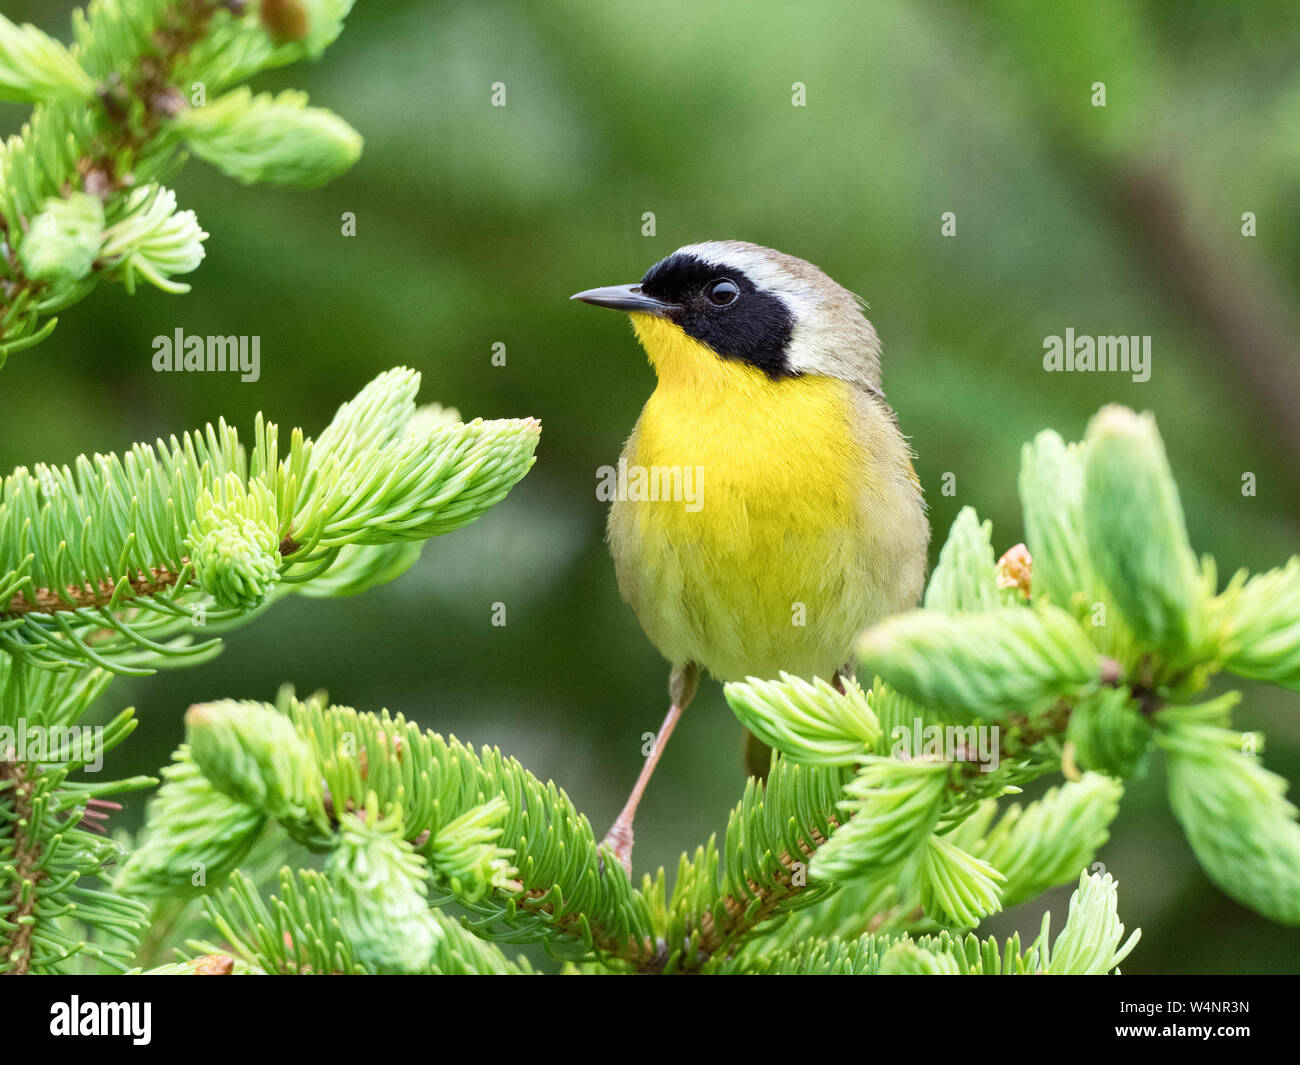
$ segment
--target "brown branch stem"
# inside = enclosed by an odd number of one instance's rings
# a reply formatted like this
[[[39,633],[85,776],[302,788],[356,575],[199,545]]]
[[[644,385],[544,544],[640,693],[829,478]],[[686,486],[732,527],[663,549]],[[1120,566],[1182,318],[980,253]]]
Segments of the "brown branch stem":
[[[20,617],[31,614],[46,614],[105,606],[111,603],[117,584],[108,580],[101,580],[92,585],[68,586],[63,593],[47,588],[36,589],[29,597],[20,592],[14,595],[0,611],[0,618]],[[161,567],[127,578],[135,598],[148,597],[176,584],[181,574]]]
[[[5,921],[17,927],[9,935],[2,957],[10,966],[5,972],[10,975],[24,975],[29,971],[35,924],[31,919],[35,911],[38,895],[37,886],[48,874],[36,868],[42,852],[33,837],[33,810],[31,800],[35,787],[28,775],[32,768],[27,764],[0,757],[0,781],[8,781],[10,786],[0,791],[0,802],[9,794],[13,806],[11,823],[14,839],[12,860],[6,863],[12,881],[8,899],[13,907]]]

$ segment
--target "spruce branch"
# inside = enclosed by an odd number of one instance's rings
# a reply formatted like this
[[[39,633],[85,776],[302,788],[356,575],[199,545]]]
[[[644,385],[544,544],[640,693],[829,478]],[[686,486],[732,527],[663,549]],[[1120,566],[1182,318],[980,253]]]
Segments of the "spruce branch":
[[[133,189],[126,198],[124,218],[105,229],[98,248],[96,261],[107,279],[122,281],[128,294],[133,294],[139,277],[162,290],[174,294],[188,293],[190,285],[170,280],[174,275],[190,273],[198,267],[204,255],[203,243],[209,235],[199,227],[195,213],[189,210],[177,210],[175,192],[160,186]]]
[[[934,935],[892,937],[879,935],[806,937],[775,949],[756,944],[718,968],[719,972],[776,975],[1064,975],[1115,972],[1141,937],[1138,931],[1122,942],[1124,927],[1118,918],[1115,886],[1111,877],[1084,874],[1070,901],[1067,921],[1054,941],[1050,935],[1050,914],[1045,914],[1038,937],[1024,950],[1018,934],[1001,943],[991,937],[981,941],[972,933],[957,935],[944,931]]]
[[[1148,697],[1126,686],[1102,688],[1079,699],[1071,711],[1065,738],[1072,747],[1074,763],[1084,769],[1094,769],[1118,778],[1129,778],[1143,774],[1154,748],[1152,719],[1144,710],[1149,704]]]
[[[815,857],[810,870],[815,878],[833,881],[850,880],[862,877],[876,878],[893,873],[929,839],[944,808],[950,772],[949,764],[939,761],[905,761],[873,756],[866,760],[855,778],[844,789],[846,798],[840,804],[845,814],[840,828]]]
[[[263,70],[302,59],[316,59],[337,36],[353,0],[298,0],[305,24],[284,40],[264,4],[228,4],[217,0],[94,0],[74,16],[74,44],[69,48],[30,25],[18,26],[0,14],[0,98],[35,104],[31,120],[0,148],[0,360],[47,337],[58,320],[50,315],[84,297],[99,280],[120,280],[131,292],[141,278],[168,292],[186,292],[189,286],[172,279],[198,268],[206,236],[191,211],[177,211],[174,194],[160,183],[183,163],[186,149],[239,179],[311,187],[329,181],[352,165],[361,151],[361,137],[332,112],[308,107],[302,93],[253,97],[246,88],[235,88],[209,101],[207,96]]]
[[[838,767],[804,766],[775,756],[765,783],[750,777],[743,798],[729,818],[721,855],[713,837],[690,858],[683,853],[671,894],[662,868],[654,880],[644,879],[643,892],[649,896],[662,943],[657,958],[637,960],[640,971],[685,973],[701,971],[738,948],[750,935],[826,898],[835,886],[810,880],[807,865],[837,826],[835,803],[848,775]]]
[[[245,809],[251,819],[276,819],[307,848],[332,853],[343,844],[343,827],[360,816],[375,815],[426,864],[429,897],[436,905],[456,900],[468,910],[477,934],[510,942],[546,941],[558,935],[557,950],[604,952],[634,958],[655,956],[650,922],[621,867],[602,869],[590,826],[558,788],[543,783],[488,748],[477,754],[456,741],[425,732],[398,716],[363,714],[346,707],[328,707],[317,697],[302,702],[286,694],[278,709],[264,704],[211,703],[186,717],[189,740],[206,750],[204,787]],[[147,847],[135,852],[119,880],[122,890],[164,896],[190,875],[183,860],[193,848],[186,823],[168,815],[166,786],[150,813]],[[308,780],[321,782],[306,818],[274,796],[290,794]],[[209,876],[205,891],[219,886],[222,876]],[[295,732],[296,743],[280,735],[286,726]]]
[[[1159,745],[1167,752],[1169,802],[1205,872],[1225,893],[1281,924],[1300,925],[1300,826],[1296,807],[1284,797],[1289,783],[1260,765],[1258,737],[1222,727],[1228,710],[1238,700],[1234,692],[1200,707],[1172,707],[1161,712],[1157,720]]]
[[[343,931],[348,925],[330,881],[324,874],[310,871],[295,872],[282,869],[278,893],[265,901],[250,880],[237,874],[227,889],[210,897],[205,904],[216,931],[225,938],[226,947],[204,942],[192,942],[189,949],[200,952],[199,957],[177,964],[186,970],[208,958],[222,958],[232,950],[247,972],[306,975],[379,973],[387,970],[354,954],[352,944]],[[426,911],[430,940],[426,971],[433,974],[523,975],[533,971],[525,959],[509,960],[497,947],[473,936],[439,911]]]
[[[149,673],[169,659],[203,660],[220,650],[219,640],[199,638],[239,624],[279,596],[309,586],[342,558],[346,571],[320,594],[349,594],[398,575],[419,553],[406,547],[469,523],[504,496],[531,466],[540,428],[532,419],[460,422],[422,417],[415,403],[420,375],[401,368],[376,377],[314,442],[295,429],[286,455],[280,459],[278,427],[258,417],[248,446],[227,423],[118,454],[79,457],[72,466],[20,468],[4,480],[0,503],[0,649],[46,669],[89,664],[128,675]]]
[[[151,778],[82,781],[79,776],[93,755],[64,730],[103,686],[103,675],[57,675],[35,670],[0,654],[0,842],[0,973],[48,974],[72,971],[89,961],[114,971],[126,971],[146,922],[147,909],[135,900],[124,898],[107,888],[112,869],[126,857],[121,845],[103,836],[98,826],[108,796],[153,784]],[[124,711],[103,728],[94,754],[101,755],[119,745],[136,726],[131,710]]]
[[[1041,798],[1025,806],[1015,803],[1008,806],[989,831],[970,826],[981,837],[968,848],[1001,872],[1006,881],[1001,891],[1001,903],[1008,907],[1037,896],[1044,891],[1070,882],[1086,867],[1109,838],[1109,827],[1116,817],[1124,788],[1117,780],[1099,773],[1088,773],[1079,779],[1048,790]],[[990,816],[996,811],[996,803],[988,801],[984,808]]]
[[[1022,811],[1013,805],[993,847],[998,862],[989,863],[984,836],[998,807],[995,798],[1059,766],[1060,736],[1069,717],[1046,713],[1034,722],[1014,714],[994,726],[1001,731],[1001,762],[998,766],[948,761],[941,753],[930,754],[915,731],[926,726],[965,742],[971,727],[955,726],[877,681],[868,695],[850,680],[843,691],[785,676],[778,682],[729,683],[724,690],[738,717],[786,757],[805,764],[858,765],[858,775],[845,789],[837,831],[812,861],[812,877],[842,893],[823,905],[819,931],[838,934],[896,922],[915,927],[924,920],[944,926],[970,927],[1002,906],[1003,864],[1014,878],[1023,879],[1027,868],[1041,872],[1046,879],[1034,892],[1074,878],[1103,842],[1118,804],[1088,802],[1100,793],[1113,794],[1118,784],[1070,786],[1063,802],[1051,791],[1013,839],[1007,833]],[[1045,813],[1060,831],[1049,839],[1039,837]],[[893,725],[886,738],[875,714],[877,706]],[[894,728],[913,735],[916,742],[900,746]],[[1063,854],[1052,851],[1065,840],[1076,841]],[[1100,832],[1092,828],[1093,813],[1101,819]],[[854,915],[849,927],[842,922],[846,911]],[[984,560],[992,574],[991,552]]]
[[[116,877],[115,887],[126,896],[143,900],[197,897],[232,873],[251,852],[268,822],[263,812],[236,801],[212,787],[192,759],[189,749],[185,744],[174,753],[172,763],[161,770],[163,784],[151,800],[150,819],[166,826],[166,831],[146,831]]]
[[[744,949],[761,953],[794,951],[799,944],[824,940],[852,941],[870,935],[883,942],[894,936],[974,927],[984,914],[1010,906],[1076,880],[1108,838],[1108,829],[1116,814],[1122,786],[1100,774],[1087,774],[1082,780],[1049,790],[1042,798],[1024,807],[1012,803],[999,817],[996,799],[980,800],[974,813],[943,833],[927,836],[926,848],[949,846],[960,851],[953,873],[939,883],[914,858],[895,874],[839,881],[835,892],[779,928],[766,930]],[[964,910],[943,901],[940,891],[950,892],[954,900],[965,897],[982,898],[980,905]],[[967,869],[975,860],[984,864]]]
[[[1222,639],[1225,651],[1224,668],[1238,675],[1277,684],[1300,692],[1300,558],[1292,558],[1286,566],[1249,577],[1244,570],[1236,574],[1222,594],[1213,601],[1211,610],[1222,629]]]
[[[468,926],[478,936],[515,943],[542,942],[560,957],[594,957],[645,971],[694,971],[730,950],[756,927],[825,896],[828,887],[809,884],[798,868],[834,828],[833,808],[844,774],[778,761],[766,786],[754,780],[728,826],[721,863],[712,843],[682,864],[671,896],[663,876],[636,891],[619,865],[601,860],[589,824],[554,785],[543,784],[494,750],[474,751],[402,720],[285,696],[279,706],[229,702],[196,706],[187,716],[187,739],[150,811],[145,841],[119,875],[118,888],[129,895],[155,897],[220,888],[268,821],[276,821],[304,847],[329,854],[327,869],[339,911],[355,915],[345,924],[348,960],[378,970],[427,971],[430,934],[414,903],[416,868],[432,905],[455,902],[469,913]],[[405,904],[381,907],[386,923],[399,911],[416,923],[399,948],[390,925],[370,927],[377,887],[355,887],[383,868]],[[203,808],[229,819],[213,826],[205,841],[195,830]],[[207,872],[202,884],[192,880],[196,865]],[[362,868],[376,871],[361,877],[345,871]]]
[[[1126,941],[1123,937],[1125,929],[1118,916],[1116,884],[1110,874],[1094,875],[1083,873],[1080,878],[1079,887],[1071,897],[1067,921],[1061,933],[1049,948],[1047,937],[1050,914],[1045,914],[1041,941],[1046,973],[1061,975],[1097,975],[1114,972],[1140,939],[1140,930],[1135,930]]]

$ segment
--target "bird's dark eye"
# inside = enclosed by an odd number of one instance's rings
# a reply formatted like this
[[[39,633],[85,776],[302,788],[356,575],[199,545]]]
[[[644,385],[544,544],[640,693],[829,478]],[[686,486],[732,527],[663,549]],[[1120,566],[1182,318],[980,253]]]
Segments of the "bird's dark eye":
[[[734,302],[740,295],[739,287],[735,282],[727,278],[720,278],[709,283],[705,289],[705,294],[708,300],[715,306],[726,306]]]

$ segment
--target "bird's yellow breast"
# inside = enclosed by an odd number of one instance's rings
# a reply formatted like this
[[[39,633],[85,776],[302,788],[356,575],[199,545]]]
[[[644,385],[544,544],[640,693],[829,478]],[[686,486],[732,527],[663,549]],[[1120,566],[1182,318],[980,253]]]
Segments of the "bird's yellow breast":
[[[844,663],[853,635],[883,610],[875,600],[871,538],[862,525],[863,501],[881,493],[885,471],[871,460],[855,433],[852,387],[832,377],[807,376],[773,379],[745,362],[725,359],[661,319],[633,315],[636,329],[660,379],[623,454],[629,468],[693,470],[697,500],[619,500],[610,513],[610,539],[620,586],[650,638],[674,662],[696,661],[723,679],[776,675],[778,671],[825,676]],[[882,561],[880,580],[896,578]]]
[[[812,532],[843,526],[853,511],[851,476],[855,448],[850,433],[847,385],[829,377],[791,377],[774,380],[748,363],[723,359],[674,327],[650,318],[651,326],[638,326],[638,334],[654,329],[664,334],[646,345],[653,353],[660,382],[643,410],[629,461],[644,468],[690,466],[698,472],[700,503],[698,511],[672,506],[643,508],[642,521],[738,550],[749,545],[755,534]],[[775,525],[760,524],[769,517]]]

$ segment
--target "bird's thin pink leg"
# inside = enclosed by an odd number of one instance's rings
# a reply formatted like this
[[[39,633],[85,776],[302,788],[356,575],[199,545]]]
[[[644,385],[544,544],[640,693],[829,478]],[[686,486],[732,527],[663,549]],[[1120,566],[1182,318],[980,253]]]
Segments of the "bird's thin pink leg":
[[[661,757],[664,749],[684,710],[692,700],[698,685],[698,668],[689,665],[680,669],[674,669],[669,686],[673,701],[657,735],[636,782],[621,812],[600,846],[610,847],[631,876],[631,854],[633,843],[633,822],[639,803]]]

